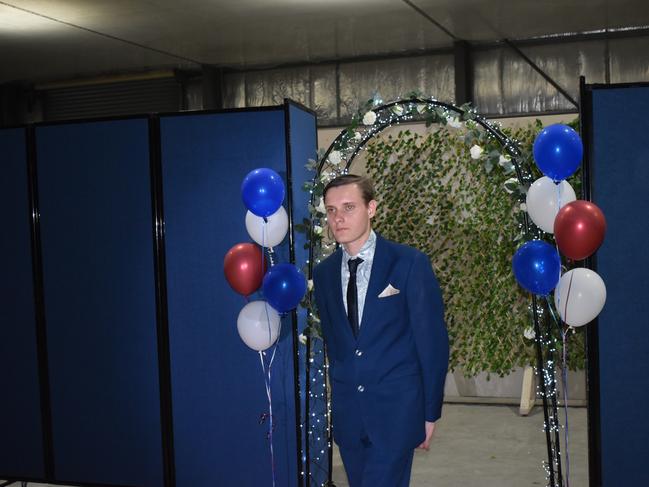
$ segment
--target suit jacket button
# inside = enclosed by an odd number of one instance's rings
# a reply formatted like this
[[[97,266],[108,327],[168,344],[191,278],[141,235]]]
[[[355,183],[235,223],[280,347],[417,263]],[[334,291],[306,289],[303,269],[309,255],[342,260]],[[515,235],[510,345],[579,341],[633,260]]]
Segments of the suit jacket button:
[[[355,355],[359,357],[362,356],[363,352],[360,350],[356,350],[355,353]]]
[[[364,387],[363,385],[359,385],[357,389],[359,392],[363,392],[364,391]]]

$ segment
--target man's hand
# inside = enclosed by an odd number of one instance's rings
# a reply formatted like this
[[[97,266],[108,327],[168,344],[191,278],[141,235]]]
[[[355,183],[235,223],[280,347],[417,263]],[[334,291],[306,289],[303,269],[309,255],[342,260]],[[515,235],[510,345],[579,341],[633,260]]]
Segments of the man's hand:
[[[427,421],[425,423],[425,428],[426,436],[424,442],[420,444],[417,448],[424,449],[428,451],[429,447],[435,428],[435,422],[431,422]]]

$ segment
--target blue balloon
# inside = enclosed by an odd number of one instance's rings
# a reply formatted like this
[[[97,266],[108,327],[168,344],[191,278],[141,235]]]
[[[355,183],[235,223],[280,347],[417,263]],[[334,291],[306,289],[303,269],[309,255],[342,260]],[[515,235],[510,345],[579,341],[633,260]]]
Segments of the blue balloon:
[[[519,284],[528,291],[534,294],[546,296],[555,288],[559,281],[560,275],[561,263],[559,254],[555,247],[543,241],[537,240],[533,240],[526,243],[519,248],[514,255],[512,264],[515,277]]]
[[[306,278],[304,276],[295,265],[288,263],[281,263],[270,268],[264,277],[262,287],[264,296],[271,306],[281,313],[290,311],[298,305],[305,295],[307,288]]]
[[[565,125],[560,124],[556,124],[544,128],[537,136],[534,142],[533,149],[534,158],[539,169],[546,176],[557,182],[565,179],[574,173],[578,168],[581,162],[583,155],[583,146],[580,136],[571,128]]]
[[[267,217],[275,213],[282,204],[285,194],[285,189],[283,181],[279,174],[271,169],[265,168],[258,168],[247,174],[242,183],[241,189],[243,201],[246,207],[254,214],[260,217]]]

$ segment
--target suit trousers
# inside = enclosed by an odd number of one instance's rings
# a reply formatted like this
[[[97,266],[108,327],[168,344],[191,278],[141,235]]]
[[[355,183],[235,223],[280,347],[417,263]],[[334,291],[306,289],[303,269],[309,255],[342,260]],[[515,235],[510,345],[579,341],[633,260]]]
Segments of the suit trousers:
[[[413,448],[403,452],[385,451],[378,448],[365,436],[357,448],[339,448],[341,456],[345,469],[350,487],[408,487],[409,485],[414,452]]]

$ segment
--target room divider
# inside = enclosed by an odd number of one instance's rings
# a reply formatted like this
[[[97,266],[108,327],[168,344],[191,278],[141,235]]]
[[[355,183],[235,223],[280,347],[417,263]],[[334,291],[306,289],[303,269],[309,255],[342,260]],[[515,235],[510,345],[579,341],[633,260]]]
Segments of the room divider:
[[[239,188],[245,174],[258,167],[270,167],[284,178],[287,190],[286,208],[292,223],[307,217],[308,194],[301,187],[311,177],[304,166],[316,153],[316,114],[288,100],[283,105],[252,109],[178,113],[42,124],[0,130],[0,151],[3,176],[0,180],[0,210],[4,228],[0,238],[0,444],[0,478],[67,484],[154,487],[202,485],[271,485],[272,469],[278,486],[298,485],[302,459],[302,442],[297,338],[305,319],[297,313],[285,315],[273,368],[274,461],[272,466],[267,423],[260,420],[269,408],[258,355],[243,344],[236,331],[237,314],[246,301],[229,288],[221,269],[224,255],[233,244],[249,240],[244,223],[245,210]],[[274,250],[280,261],[306,264],[305,238],[290,225],[288,240]]]

